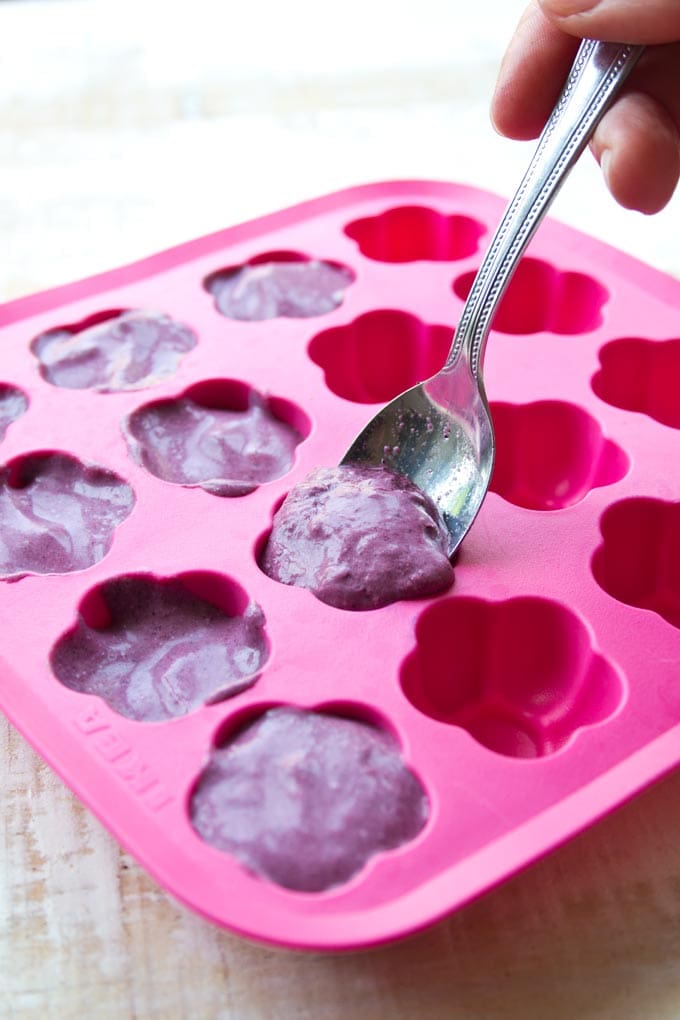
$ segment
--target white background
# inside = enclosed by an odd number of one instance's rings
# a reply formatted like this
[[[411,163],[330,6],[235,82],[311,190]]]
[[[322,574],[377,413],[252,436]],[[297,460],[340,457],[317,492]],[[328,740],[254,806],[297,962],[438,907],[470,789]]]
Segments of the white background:
[[[509,197],[531,152],[532,143],[510,142],[496,135],[487,115],[498,63],[523,6],[522,0],[416,0],[343,0],[342,4],[307,0],[193,0],[189,3],[131,0],[0,0],[0,300],[119,265],[168,246],[303,199],[357,183],[393,178],[421,177],[473,183]],[[557,200],[553,214],[664,269],[680,273],[677,237],[679,201],[654,219],[622,210],[608,197],[592,158],[586,155]]]

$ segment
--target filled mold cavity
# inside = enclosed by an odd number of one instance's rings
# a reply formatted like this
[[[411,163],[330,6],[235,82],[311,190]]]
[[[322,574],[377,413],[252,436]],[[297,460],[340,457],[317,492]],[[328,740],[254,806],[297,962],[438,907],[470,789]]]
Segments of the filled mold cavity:
[[[521,261],[492,321],[492,328],[502,333],[513,334],[531,334],[544,331],[559,334],[583,334],[597,329],[602,323],[602,310],[608,298],[608,291],[592,277],[578,272],[561,271],[544,261],[525,256]],[[454,292],[462,301],[468,297],[475,275],[475,271],[462,274],[454,283]]]
[[[39,362],[41,375],[54,386],[71,389],[91,389],[104,393],[139,389],[157,384],[175,373],[186,353],[196,346],[198,339],[193,330],[163,313],[140,310],[114,310],[96,314],[78,323],[54,328],[35,337],[31,344],[31,350]]]
[[[0,383],[0,442],[3,439],[10,425],[25,413],[28,407],[29,402],[27,397],[23,391],[9,384]]]
[[[638,338],[622,338],[608,343],[600,351],[600,369],[592,378],[592,389],[599,398],[612,406],[645,414],[660,423],[675,429],[680,429],[680,338],[663,341],[655,341]]]
[[[620,501],[610,506],[602,516],[600,524],[602,542],[595,552],[592,561],[593,574],[600,587],[610,596],[627,605],[656,613],[674,627],[680,628],[680,504],[647,497],[637,497]]]
[[[429,800],[419,780],[404,762],[398,745],[390,734],[362,720],[285,706],[270,708],[213,750],[190,798],[190,816],[193,827],[205,842],[236,857],[249,871],[287,889],[314,894],[348,882],[375,855],[407,844],[421,832],[429,816]]]
[[[432,501],[405,476],[381,467],[347,464],[337,467],[315,469],[288,494],[274,515],[271,530],[261,549],[259,563],[262,570],[275,580],[309,590],[322,602],[337,609],[363,610],[376,609],[404,599],[420,599],[446,592],[454,581],[454,569],[448,556],[449,533]]]
[[[197,486],[217,496],[241,496],[251,492],[261,484],[281,477],[292,467],[297,447],[310,432],[311,422],[298,406],[280,397],[263,395],[245,383],[234,380],[218,379],[195,384],[180,397],[146,404],[131,414],[125,425],[128,441],[137,460],[153,475],[175,484]]]
[[[426,609],[416,625],[416,646],[402,664],[401,683],[405,695],[417,709],[437,720],[465,728],[476,741],[498,754],[521,758],[538,758],[555,752],[566,745],[578,731],[605,721],[616,711],[624,698],[621,680],[611,664],[594,649],[588,630],[577,616],[561,604],[538,597],[521,597],[498,603],[469,597],[447,599]]]
[[[75,626],[60,639],[51,653],[51,668],[61,684],[77,692],[101,697],[116,713],[138,721],[155,722],[182,716],[200,707],[235,695],[253,685],[269,655],[264,616],[258,605],[250,601],[242,587],[228,577],[208,572],[191,572],[163,579],[147,575],[118,576],[91,590],[82,601]]]
[[[116,474],[99,466],[84,464],[71,455],[59,452],[37,452],[11,460],[0,469],[0,579],[17,579],[28,574],[47,574],[66,573],[87,568],[101,560],[110,549],[115,529],[130,515],[134,502],[133,489]]]
[[[377,609],[396,601],[434,596],[447,590],[453,582],[453,568],[447,554],[449,533],[434,503],[408,479],[382,467],[344,465],[339,467],[317,469],[291,490],[274,515],[271,533],[261,545],[258,563],[265,574],[282,583],[310,590],[320,601],[340,609],[353,610]]]
[[[468,258],[477,251],[480,239],[486,231],[486,227],[477,220],[463,214],[444,214],[428,207],[416,206],[404,206],[389,209],[377,215],[354,220],[345,227],[345,233],[356,242],[362,254],[373,260],[396,263],[419,261],[453,261]]]
[[[345,290],[355,281],[355,275],[351,269],[337,262],[311,258],[298,252],[280,251],[260,254],[244,263],[221,269],[209,275],[204,281],[204,287],[213,296],[217,310],[227,318],[246,321],[258,321],[278,318],[306,318],[327,314],[343,303]]]
[[[412,386],[436,373],[444,364],[452,343],[453,333],[451,326],[427,324],[407,312],[387,309],[367,312],[346,325],[333,327],[317,334],[310,342],[308,349],[310,358],[323,369],[326,384],[331,391],[342,398],[360,403],[386,402]]]
[[[623,450],[611,440],[604,437],[598,422],[579,406],[564,401],[539,401],[523,405],[495,402],[490,405],[498,444],[490,488],[514,505],[537,510],[559,510],[579,502],[594,488],[614,484],[628,472],[629,462]]]

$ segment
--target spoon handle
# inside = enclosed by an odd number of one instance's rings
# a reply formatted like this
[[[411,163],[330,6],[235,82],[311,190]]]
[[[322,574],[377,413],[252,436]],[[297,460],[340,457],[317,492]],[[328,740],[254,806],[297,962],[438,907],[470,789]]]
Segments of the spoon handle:
[[[484,348],[493,315],[528,244],[563,182],[583,151],[598,122],[612,101],[644,50],[644,46],[610,43],[587,39],[582,41],[561,95],[540,137],[532,160],[496,231],[476,276],[462,313],[447,361],[447,367],[451,367],[462,353],[466,355],[473,375],[481,385],[481,370]]]

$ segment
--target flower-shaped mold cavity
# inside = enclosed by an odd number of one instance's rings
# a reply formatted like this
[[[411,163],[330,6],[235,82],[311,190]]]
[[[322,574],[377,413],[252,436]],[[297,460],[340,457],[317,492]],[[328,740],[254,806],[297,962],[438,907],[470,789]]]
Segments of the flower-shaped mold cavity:
[[[613,667],[593,648],[588,631],[580,619],[563,605],[537,597],[521,597],[498,603],[468,597],[441,601],[427,609],[416,623],[416,647],[404,661],[401,677],[403,691],[414,706],[432,718],[464,728],[480,743],[496,753],[514,757],[533,758],[547,755],[564,746],[577,731],[608,719],[623,701],[623,686]]]
[[[680,502],[672,503],[645,497],[623,500],[610,506],[603,514],[600,522],[602,542],[593,556],[592,568],[595,578],[604,591],[617,600],[630,606],[653,611],[675,627],[680,628]]]
[[[609,404],[624,409],[643,413],[663,424],[676,429],[680,429],[680,339],[653,341],[637,338],[624,338],[607,343],[600,351],[600,369],[592,378],[592,388],[596,395]]]
[[[375,310],[362,315],[346,325],[333,327],[317,334],[309,344],[309,355],[324,371],[326,384],[336,395],[358,403],[386,402],[413,385],[437,372],[443,365],[451,345],[453,333],[450,326],[426,324],[411,314],[397,310]]]
[[[446,215],[428,207],[416,206],[405,206],[390,209],[378,215],[355,220],[346,226],[345,233],[356,242],[361,253],[373,260],[400,263],[422,260],[435,261],[452,261],[467,258],[477,251],[479,239],[486,231],[485,225],[468,216],[458,214]]]
[[[75,626],[61,638],[52,651],[51,669],[62,684],[78,692],[100,696],[115,712],[138,721],[160,721],[187,714],[202,705],[232,696],[253,685],[269,653],[262,611],[233,580],[210,572],[193,572],[162,579],[145,575],[129,575],[115,578],[90,591],[81,602]]]
[[[351,269],[336,262],[315,259],[296,252],[281,251],[261,254],[242,264],[225,268],[211,274],[204,280],[204,286],[213,296],[216,307],[221,314],[234,320],[257,321],[280,317],[291,318],[306,318],[326,314],[342,304],[345,290],[354,282],[355,276]]]
[[[91,316],[79,323],[56,328],[41,334],[32,341],[31,350],[38,359],[42,376],[55,386],[72,389],[93,389],[103,393],[139,389],[153,385],[171,376],[177,369],[183,356],[198,344],[197,336],[192,330],[165,314],[148,311],[114,310]]]
[[[617,482],[627,473],[629,463],[624,451],[612,441],[604,437],[597,421],[579,406],[560,401],[539,401],[522,405],[494,402],[491,406],[497,441],[496,457],[490,488],[515,505],[538,510],[552,510],[565,508],[583,499],[591,489]]]
[[[74,457],[60,452],[39,452],[14,459],[0,469],[0,577],[7,579],[32,574],[66,573],[87,568],[102,559],[111,546],[114,530],[131,512],[134,501],[132,488],[115,473],[95,465],[85,465]]]
[[[578,272],[560,271],[542,260],[526,257],[521,261],[493,319],[492,328],[500,332],[510,334],[529,334],[545,331],[561,334],[582,334],[598,328],[602,322],[602,309],[608,298],[608,291],[592,277]],[[459,277],[454,284],[454,293],[463,300],[467,298],[476,273],[470,272]]]
[[[423,828],[429,815],[429,802],[419,779],[405,766],[398,745],[386,731],[356,719],[287,707],[272,707],[212,751],[209,763],[199,778],[191,798],[190,814],[193,827],[206,842],[235,856],[251,871],[283,887],[304,892],[319,892],[350,880],[377,853],[395,848],[412,840]]]
[[[153,402],[139,408],[128,419],[126,429],[134,454],[147,470],[166,481],[184,485],[197,485],[214,494],[222,496],[240,496],[251,492],[260,484],[280,477],[292,467],[297,446],[309,433],[311,426],[307,417],[297,406],[282,398],[274,396],[265,397],[243,382],[223,379],[206,381],[191,387],[179,398]]]
[[[273,527],[258,559],[263,572],[278,581],[311,590],[320,601],[341,609],[354,610],[376,609],[395,601],[442,594],[453,582],[453,569],[447,555],[449,534],[433,502],[406,478],[385,468],[345,465],[335,468],[318,468],[292,489],[274,516]]]
[[[28,404],[28,399],[24,393],[16,387],[6,384],[0,383],[0,441],[3,439],[10,424],[20,417],[27,410]]]

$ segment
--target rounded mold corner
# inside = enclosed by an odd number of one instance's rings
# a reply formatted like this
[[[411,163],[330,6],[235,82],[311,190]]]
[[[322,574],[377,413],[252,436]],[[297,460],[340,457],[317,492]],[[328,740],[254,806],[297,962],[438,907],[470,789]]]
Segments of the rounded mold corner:
[[[416,622],[416,644],[401,665],[400,682],[404,695],[413,706],[428,717],[466,730],[475,741],[497,754],[520,759],[539,759],[565,749],[576,735],[611,718],[626,700],[623,682],[614,666],[594,647],[589,631],[581,619],[563,604],[538,596],[521,596],[497,603],[474,597],[452,597],[428,607]]]
[[[203,278],[203,288],[212,296],[216,310],[227,318],[239,321],[261,321],[279,318],[305,319],[327,314],[342,305],[346,289],[355,282],[356,276],[351,268],[337,261],[320,259],[295,251],[277,250],[258,254],[244,262],[215,270]]]
[[[41,377],[53,386],[66,389],[91,390],[104,394],[139,390],[158,384],[176,373],[184,356],[198,344],[198,336],[190,327],[161,312],[139,309],[117,308],[94,313],[77,322],[54,327],[33,338],[29,348],[37,360]]]
[[[398,728],[390,717],[375,705],[367,702],[338,697],[325,700],[314,705],[313,711],[325,715],[352,720],[372,727],[384,733],[403,751],[403,742]]]
[[[549,332],[561,335],[576,335],[592,332],[602,325],[604,307],[609,298],[608,290],[591,276],[579,272],[559,270],[546,261],[526,256],[520,262],[492,320],[492,328],[497,332],[516,335]],[[453,290],[457,297],[464,301],[470,292],[476,273],[472,271],[461,275],[454,281]]]
[[[222,722],[205,763],[187,791],[186,810],[190,825],[203,842],[241,863],[250,873],[293,893],[318,895],[346,890],[349,883],[360,880],[366,866],[385,852],[405,846],[416,839],[429,822],[430,802],[422,782],[404,761],[399,744],[385,729],[365,719],[365,708],[344,701],[313,708],[269,702],[245,707]]]
[[[664,340],[653,340],[636,337],[628,337],[613,340],[602,346],[599,352],[600,368],[591,379],[591,387],[597,397],[611,406],[643,414],[664,425],[674,429],[680,429],[680,401],[677,396],[680,389],[680,338]]]
[[[3,440],[11,424],[25,414],[28,409],[30,401],[27,395],[20,387],[0,381],[0,442]]]
[[[680,628],[680,502],[669,502],[650,497],[633,497],[611,504],[600,517],[601,542],[594,553],[591,562],[592,573],[600,588],[617,601],[631,607],[655,613],[673,627]]]
[[[323,370],[326,386],[337,396],[356,403],[383,403],[438,371],[445,363],[451,344],[452,330],[450,326],[429,324],[410,313],[393,309],[378,309],[362,314],[347,324],[330,328],[316,334],[308,345],[309,358]]]
[[[418,261],[460,261],[473,255],[478,251],[480,238],[486,233],[486,225],[471,216],[462,214],[445,214],[430,207],[415,205],[393,207],[379,214],[353,220],[344,227],[345,234],[356,243],[362,255],[375,261],[391,263],[408,263]]]
[[[229,713],[220,719],[212,732],[204,764],[207,766],[211,752],[221,750],[271,710],[282,708],[289,708],[298,709],[298,705],[286,700],[269,698],[265,700],[251,700],[244,704],[230,703],[229,708]]]
[[[103,559],[111,547],[116,528],[131,514],[135,501],[134,491],[127,481],[111,470],[95,464],[84,463],[72,454],[56,450],[39,450],[17,456],[0,467],[0,528],[4,537],[0,554],[0,580],[18,579],[27,575],[65,574],[86,569]]]
[[[565,401],[545,400],[524,404],[492,402],[490,406],[496,437],[496,455],[489,488],[512,504],[534,510],[560,510],[580,502],[592,489],[617,483],[626,475],[630,466],[628,456],[614,441],[605,437],[597,420],[581,407]]]
[[[247,383],[237,379],[216,378],[195,383],[175,397],[157,400],[138,406],[123,422],[123,431],[133,458],[154,476],[173,484],[201,488],[210,494],[222,497],[237,497],[250,494],[261,485],[281,478],[291,470],[295,462],[298,446],[309,436],[312,427],[310,418],[299,405],[284,397],[263,394]]]
[[[264,568],[262,562],[272,531],[274,517],[283,505],[289,492],[282,492],[274,501],[269,512],[269,523],[256,536],[251,546],[252,552],[252,557],[259,571],[266,576],[269,576]]]
[[[51,672],[62,685],[77,693],[98,696],[115,713],[138,722],[158,723],[184,716],[202,707],[231,698],[253,686],[264,669],[271,652],[264,614],[259,606],[250,599],[244,587],[228,575],[198,569],[167,576],[139,572],[115,576],[89,589],[80,601],[74,623],[55,642],[50,657]]]

